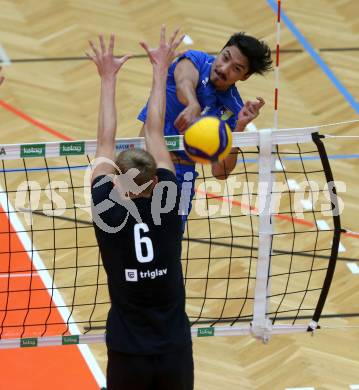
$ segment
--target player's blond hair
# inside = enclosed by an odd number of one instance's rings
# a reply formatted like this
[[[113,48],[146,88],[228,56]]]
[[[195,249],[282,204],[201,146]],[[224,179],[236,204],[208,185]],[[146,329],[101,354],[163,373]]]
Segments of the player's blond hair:
[[[157,165],[152,155],[145,150],[137,149],[129,149],[119,153],[117,157],[115,162],[121,173],[126,173],[129,169],[134,168],[138,169],[140,171],[138,175],[134,178],[134,182],[139,186],[140,186],[154,179],[156,175]],[[153,188],[152,184],[151,186],[147,187],[146,190],[141,193],[141,195],[145,196],[150,194]]]

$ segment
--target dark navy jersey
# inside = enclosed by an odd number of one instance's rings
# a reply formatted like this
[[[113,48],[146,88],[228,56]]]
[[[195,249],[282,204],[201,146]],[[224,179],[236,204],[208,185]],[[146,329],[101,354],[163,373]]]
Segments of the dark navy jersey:
[[[176,92],[176,84],[174,74],[175,69],[178,62],[185,58],[192,62],[199,73],[199,79],[196,91],[196,95],[202,110],[202,115],[215,116],[227,122],[231,129],[234,130],[238,117],[238,114],[244,104],[234,84],[225,91],[218,91],[210,81],[210,74],[212,65],[215,59],[215,57],[203,52],[194,50],[190,50],[185,53],[175,62],[169,67],[166,90],[166,107],[164,135],[179,135],[178,129],[175,128],[174,123],[177,117],[186,107],[178,100]],[[138,115],[138,119],[145,123],[147,116],[147,104]],[[184,152],[178,152],[181,158],[190,159]]]
[[[162,213],[159,222],[153,194],[150,198],[141,197],[133,200],[141,218],[140,222],[122,205],[111,200],[110,192],[114,190],[111,180],[96,187],[106,176],[98,176],[92,184],[93,216],[95,232],[108,280],[108,285],[111,301],[111,307],[108,315],[106,340],[109,348],[116,351],[134,354],[152,354],[172,352],[191,343],[190,328],[188,318],[185,312],[185,294],[181,262],[182,220],[178,213],[179,195],[177,179],[171,171],[164,169],[157,169],[158,182],[157,186],[165,188],[157,206],[165,209],[169,197],[167,187],[163,182],[168,182],[171,189],[176,191],[171,211]],[[94,214],[97,205],[106,204],[102,202],[113,202],[112,206],[95,218]],[[117,232],[111,233],[103,230],[105,225],[113,229],[122,226]],[[96,223],[96,218],[101,218],[101,223]]]

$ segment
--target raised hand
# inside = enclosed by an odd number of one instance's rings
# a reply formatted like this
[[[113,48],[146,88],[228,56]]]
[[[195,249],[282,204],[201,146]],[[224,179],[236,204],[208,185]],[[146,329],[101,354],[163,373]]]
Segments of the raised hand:
[[[238,115],[237,127],[237,131],[243,131],[245,126],[258,117],[261,108],[264,106],[265,102],[263,98],[259,97],[258,96],[256,101],[247,101],[242,108]]]
[[[2,84],[5,78],[4,76],[0,76],[0,86]],[[2,68],[1,66],[0,69],[0,73],[2,69]]]
[[[120,58],[115,57],[113,54],[115,39],[114,34],[111,34],[109,44],[107,48],[106,47],[103,35],[100,33],[99,38],[100,48],[98,49],[90,39],[89,43],[92,50],[92,54],[86,53],[87,57],[88,57],[94,62],[97,67],[98,72],[101,78],[111,77],[115,77],[117,73],[125,62],[131,57],[130,53]]]
[[[182,35],[179,39],[175,40],[180,29],[175,30],[168,42],[166,42],[166,29],[163,24],[161,27],[159,48],[154,49],[150,49],[146,42],[139,42],[146,52],[153,66],[158,67],[164,68],[168,68],[171,64],[174,59],[182,53],[176,53],[176,49],[181,43],[185,35]]]

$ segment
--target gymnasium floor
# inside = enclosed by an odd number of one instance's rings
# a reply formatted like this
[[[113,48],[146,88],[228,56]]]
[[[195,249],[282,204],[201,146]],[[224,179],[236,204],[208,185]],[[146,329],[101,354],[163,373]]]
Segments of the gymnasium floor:
[[[71,1],[20,1],[0,0],[0,57],[7,80],[0,90],[0,128],[1,144],[93,139],[96,133],[99,80],[94,67],[84,59],[88,39],[94,39],[101,32],[108,36],[113,31],[117,37],[117,53],[143,54],[138,42],[146,39],[151,45],[157,42],[159,26],[165,22],[169,31],[179,24],[195,43],[190,48],[212,52],[219,51],[231,33],[240,30],[264,39],[274,48],[276,15],[272,7],[274,1],[264,0],[249,3],[245,1],[125,1],[105,0],[101,2],[85,0]],[[196,370],[196,390],[237,389],[273,390],[290,388],[349,389],[359,381],[358,327],[344,330],[344,326],[359,326],[358,276],[347,263],[358,266],[359,242],[354,234],[342,237],[342,248],[329,298],[324,311],[325,316],[347,314],[348,317],[323,318],[321,324],[338,328],[320,330],[314,335],[275,336],[267,346],[249,337],[195,338],[194,343]],[[279,112],[279,128],[312,126],[358,119],[359,107],[358,37],[359,3],[355,0],[334,0],[304,1],[284,0],[281,37]],[[103,384],[106,358],[104,345],[93,345],[81,354],[76,346],[0,350],[0,388],[29,389],[61,388],[94,389]],[[127,63],[119,77],[118,98],[118,137],[136,137],[141,125],[135,118],[149,95],[151,68],[146,58],[139,56]],[[345,205],[342,217],[342,227],[359,233],[356,171],[358,167],[358,142],[354,139],[334,138],[324,140],[335,178],[346,183],[346,192],[340,193]],[[272,127],[273,120],[274,74],[263,77],[255,76],[237,86],[245,100],[262,95],[267,103],[255,124],[258,129]],[[339,135],[357,135],[358,124],[348,124],[321,129],[324,134]],[[26,275],[10,281],[16,286],[30,283]],[[17,266],[21,267],[30,260],[24,255],[17,258]],[[11,244],[15,249],[24,244],[15,240]],[[8,243],[1,242],[0,248],[8,248]],[[33,285],[42,282],[34,277]],[[46,234],[37,240],[46,240]],[[48,298],[39,296],[39,302]],[[55,309],[52,315],[59,316]]]

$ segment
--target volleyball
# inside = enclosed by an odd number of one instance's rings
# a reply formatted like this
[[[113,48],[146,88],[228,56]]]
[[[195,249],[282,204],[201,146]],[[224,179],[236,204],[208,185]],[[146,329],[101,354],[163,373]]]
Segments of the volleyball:
[[[183,138],[185,153],[194,161],[203,164],[209,164],[213,162],[220,161],[226,158],[230,152],[232,145],[232,135],[230,127],[224,122],[215,117],[203,117],[190,126],[186,131]]]

